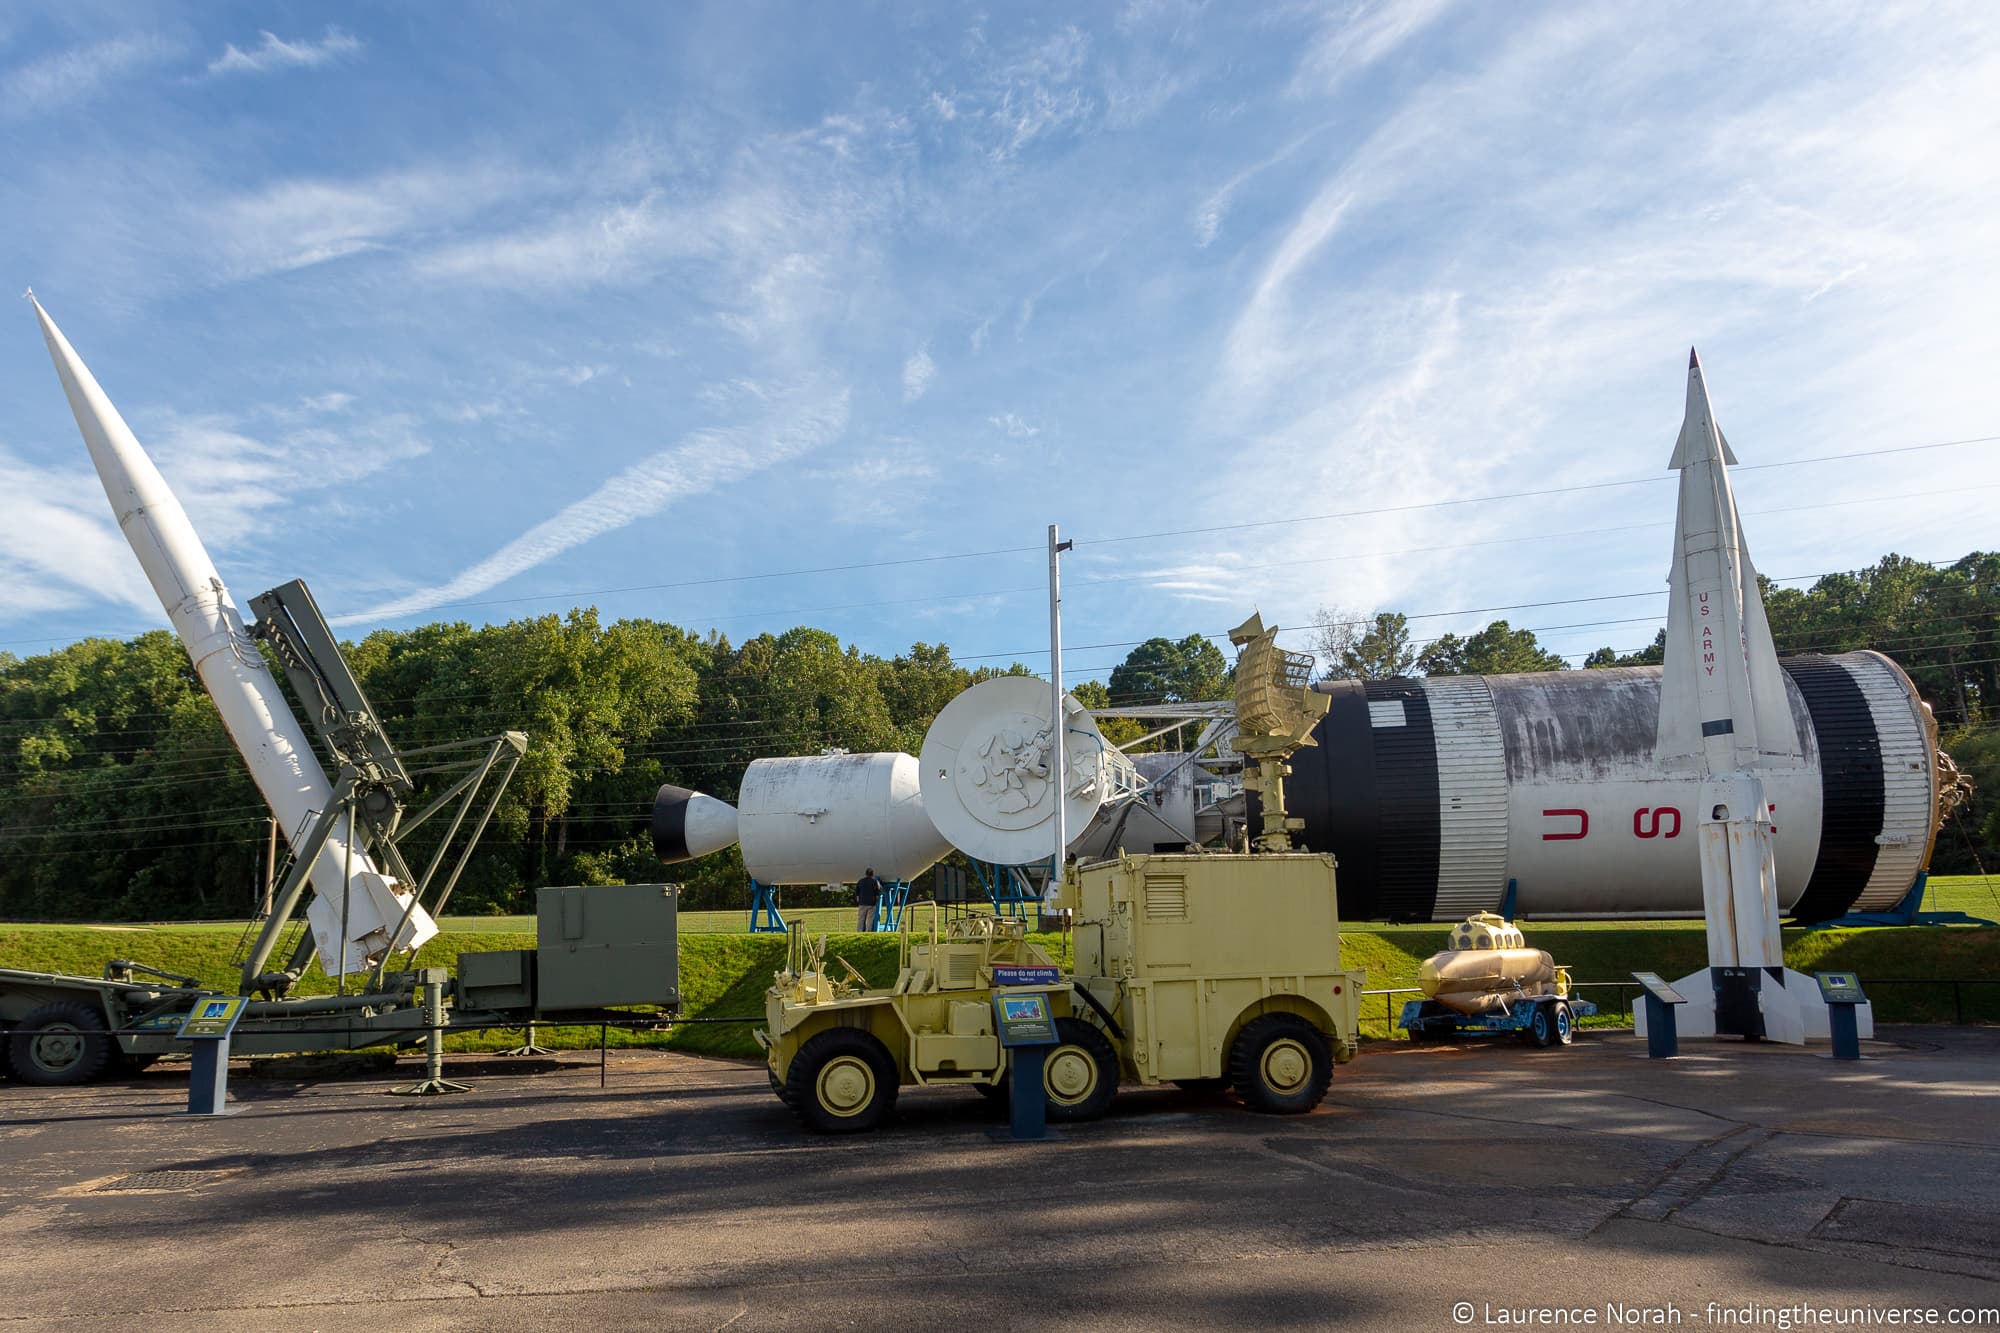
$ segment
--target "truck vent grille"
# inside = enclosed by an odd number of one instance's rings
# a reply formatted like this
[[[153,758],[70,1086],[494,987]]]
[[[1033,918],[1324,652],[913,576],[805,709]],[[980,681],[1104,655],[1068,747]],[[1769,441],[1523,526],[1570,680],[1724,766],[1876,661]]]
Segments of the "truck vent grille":
[[[1145,914],[1149,921],[1187,920],[1186,884],[1184,878],[1177,876],[1148,876],[1144,882]]]
[[[946,957],[946,972],[944,983],[948,986],[971,986],[977,981],[978,958],[970,953],[954,953]]]

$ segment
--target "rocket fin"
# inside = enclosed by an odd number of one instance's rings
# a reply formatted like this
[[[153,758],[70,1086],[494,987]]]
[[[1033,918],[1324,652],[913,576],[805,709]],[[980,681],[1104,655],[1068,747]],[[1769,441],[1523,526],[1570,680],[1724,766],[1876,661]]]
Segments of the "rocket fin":
[[[1787,759],[1802,763],[1804,755],[1762,597],[1757,573],[1739,531],[1738,545],[1743,586],[1742,636],[1747,660],[1751,709],[1756,722],[1756,753],[1768,759]]]

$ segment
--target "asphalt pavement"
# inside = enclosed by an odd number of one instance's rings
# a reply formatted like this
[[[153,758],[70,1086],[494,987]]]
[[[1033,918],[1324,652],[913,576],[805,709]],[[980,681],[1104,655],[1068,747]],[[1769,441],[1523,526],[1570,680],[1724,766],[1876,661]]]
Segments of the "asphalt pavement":
[[[472,1094],[416,1100],[387,1095],[416,1072],[315,1082],[235,1077],[238,1115],[184,1116],[185,1074],[167,1064],[127,1081],[68,1091],[0,1084],[0,1327],[200,1329],[258,1324],[300,1329],[930,1328],[958,1322],[999,1329],[1662,1327],[2000,1326],[2000,1029],[1887,1028],[1857,1064],[1778,1046],[1687,1042],[1680,1060],[1652,1063],[1630,1034],[1589,1034],[1568,1050],[1535,1051],[1509,1042],[1431,1047],[1378,1043],[1337,1073],[1329,1102],[1304,1118],[1257,1117],[1229,1098],[1127,1087],[1109,1116],[1042,1145],[996,1144],[986,1103],[967,1092],[906,1090],[891,1128],[859,1139],[809,1135],[771,1095],[760,1066],[645,1051],[611,1053],[601,1089],[597,1054],[449,1062]]]

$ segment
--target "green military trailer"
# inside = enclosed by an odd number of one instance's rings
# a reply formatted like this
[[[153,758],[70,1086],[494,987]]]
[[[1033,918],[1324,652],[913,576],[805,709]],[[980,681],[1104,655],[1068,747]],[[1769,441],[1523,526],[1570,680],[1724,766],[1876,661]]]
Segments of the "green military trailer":
[[[426,991],[437,986],[446,1028],[512,1027],[538,1021],[575,1022],[634,1017],[625,1006],[647,1006],[668,1017],[679,1012],[676,885],[656,884],[546,888],[539,891],[535,949],[467,952],[457,955],[455,980],[445,969],[379,971],[358,994],[252,998],[232,1039],[233,1054],[254,1056],[415,1045],[430,1033]],[[72,1085],[143,1068],[164,1055],[188,1049],[174,1034],[198,1003],[224,994],[198,980],[115,959],[98,978],[0,968],[0,1070],[27,1084]]]

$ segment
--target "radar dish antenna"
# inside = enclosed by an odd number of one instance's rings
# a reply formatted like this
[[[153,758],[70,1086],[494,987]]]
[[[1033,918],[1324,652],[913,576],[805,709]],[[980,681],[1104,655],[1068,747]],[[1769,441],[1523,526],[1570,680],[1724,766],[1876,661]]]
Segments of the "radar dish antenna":
[[[1052,791],[1054,729],[1050,726],[1050,692],[1047,682],[1030,676],[1003,676],[979,683],[954,698],[938,715],[926,734],[920,757],[920,786],[925,809],[942,836],[967,857],[997,865],[1027,865],[1048,860],[1055,801]],[[1071,831],[1071,846],[1083,841],[1095,819],[1135,798],[1144,785],[1130,759],[1106,742],[1090,714],[1067,693],[1064,697],[1066,757],[1065,827]]]
[[[1258,850],[1280,852],[1291,850],[1290,833],[1302,829],[1305,821],[1287,815],[1282,779],[1292,771],[1286,761],[1299,748],[1316,744],[1310,734],[1331,705],[1331,697],[1308,688],[1315,659],[1309,655],[1280,649],[1275,645],[1276,627],[1265,628],[1260,615],[1255,613],[1230,633],[1230,641],[1240,649],[1235,678],[1235,705],[1239,733],[1231,745],[1245,760],[1244,787],[1261,795],[1261,820],[1255,844]]]

